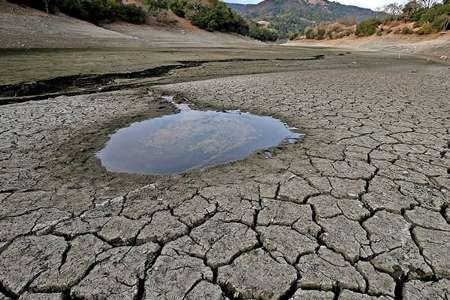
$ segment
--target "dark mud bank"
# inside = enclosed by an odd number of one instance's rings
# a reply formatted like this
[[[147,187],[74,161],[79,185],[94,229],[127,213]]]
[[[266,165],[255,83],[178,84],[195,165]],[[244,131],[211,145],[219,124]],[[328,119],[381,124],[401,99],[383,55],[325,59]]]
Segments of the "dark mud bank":
[[[53,96],[87,94],[103,91],[111,91],[131,87],[133,86],[129,84],[116,84],[115,80],[134,79],[138,79],[167,76],[172,71],[178,69],[184,69],[198,67],[208,63],[223,63],[269,61],[297,61],[316,60],[324,58],[324,55],[315,55],[317,56],[294,59],[285,59],[281,58],[273,59],[235,59],[213,60],[181,61],[174,64],[160,66],[140,71],[119,73],[93,74],[82,74],[57,77],[49,79],[30,82],[25,82],[16,84],[0,85],[0,105],[27,101],[44,99]]]

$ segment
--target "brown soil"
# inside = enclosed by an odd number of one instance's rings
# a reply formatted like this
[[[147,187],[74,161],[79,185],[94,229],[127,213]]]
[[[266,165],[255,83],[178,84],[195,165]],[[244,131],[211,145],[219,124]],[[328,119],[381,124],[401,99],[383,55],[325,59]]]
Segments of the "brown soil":
[[[381,36],[359,37],[346,37],[341,39],[320,41],[316,40],[300,40],[289,42],[285,45],[292,46],[322,47],[341,48],[345,48],[354,50],[377,51],[392,52],[402,54],[410,54],[438,58],[442,56],[450,57],[450,33],[436,33],[438,34],[422,35],[424,36],[414,35],[390,34]]]

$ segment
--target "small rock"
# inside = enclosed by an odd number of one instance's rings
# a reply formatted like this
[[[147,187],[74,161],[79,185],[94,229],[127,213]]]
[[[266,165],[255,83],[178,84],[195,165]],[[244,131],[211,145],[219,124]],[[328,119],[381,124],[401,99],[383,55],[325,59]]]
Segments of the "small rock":
[[[358,198],[358,195],[354,193],[348,193],[347,195],[351,198]]]
[[[273,157],[272,153],[269,151],[264,151],[263,153],[263,157],[269,159]]]

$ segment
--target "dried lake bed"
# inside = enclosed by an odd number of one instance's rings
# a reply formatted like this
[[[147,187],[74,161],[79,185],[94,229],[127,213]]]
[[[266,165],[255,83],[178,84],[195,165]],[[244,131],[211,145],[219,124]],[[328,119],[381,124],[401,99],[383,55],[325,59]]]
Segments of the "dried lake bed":
[[[21,98],[19,104],[10,99],[0,106],[0,299],[403,299],[444,299],[450,295],[450,176],[450,68],[446,65],[424,60],[377,53],[342,53],[337,50],[313,50],[326,56],[319,60],[294,60],[303,57],[313,57],[312,52],[278,47],[264,53],[260,61],[220,61],[176,70],[157,78],[134,81],[114,91],[64,94],[29,100]],[[174,95],[200,111],[221,111],[238,110],[262,116],[271,116],[301,130],[306,135],[299,143],[274,148],[269,158],[254,154],[242,160],[177,175],[156,176],[108,172],[96,156],[113,133],[134,123],[173,115],[175,109],[162,95]],[[293,61],[282,60],[284,50]]]

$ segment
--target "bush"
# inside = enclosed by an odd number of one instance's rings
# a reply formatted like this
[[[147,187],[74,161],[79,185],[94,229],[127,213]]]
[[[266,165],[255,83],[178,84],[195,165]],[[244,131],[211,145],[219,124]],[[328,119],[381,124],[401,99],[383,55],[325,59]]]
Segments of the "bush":
[[[413,31],[410,27],[406,26],[402,28],[401,33],[404,34],[413,34]]]
[[[432,26],[434,30],[439,31],[443,30],[444,31],[449,29],[450,21],[450,15],[442,15],[435,18],[432,23]]]
[[[41,10],[45,10],[45,6],[43,1],[29,0],[9,0],[9,2],[15,3],[20,5],[24,5],[30,7]]]
[[[134,5],[125,5],[119,4],[114,0],[54,0],[50,2],[50,10],[54,11],[58,10],[70,16],[96,24],[103,22],[110,22],[116,20],[121,20],[133,23],[140,24],[145,23],[145,11]]]
[[[73,17],[97,24],[104,21],[113,21],[115,7],[113,8],[110,3],[105,1],[99,0],[87,1],[89,0],[62,0],[59,8],[62,12]]]
[[[439,31],[440,30],[447,30],[450,23],[450,5],[449,1],[444,1],[443,3],[434,5],[430,8],[422,8],[416,11],[414,15],[412,16],[412,20],[416,21],[422,25],[426,23],[431,23],[433,30]]]
[[[356,34],[359,36],[370,36],[376,33],[378,27],[381,23],[380,19],[374,18],[370,18],[368,19],[363,21],[358,24],[356,30]]]
[[[305,35],[306,38],[309,39],[315,39],[315,33],[314,28],[310,27],[306,27],[304,31]]]
[[[304,31],[305,37],[308,39],[314,39],[321,40],[325,38],[332,39],[339,39],[353,34],[356,27],[351,25],[349,26],[345,25],[338,22],[333,23],[321,23],[315,27],[306,27]]]
[[[131,5],[119,5],[118,8],[118,17],[123,20],[127,22],[137,24],[141,24],[145,23],[146,15],[144,11],[140,8],[133,4]]]
[[[173,0],[169,5],[170,10],[176,14],[178,16],[184,18],[186,14],[185,12],[185,8],[187,4],[187,0]]]
[[[426,23],[425,22],[417,32],[419,34],[430,34],[434,31],[431,23],[427,22]]]
[[[299,37],[299,33],[297,32],[292,32],[288,33],[288,39],[291,40],[295,40]]]
[[[192,24],[206,30],[211,31],[234,32],[244,35],[247,35],[249,31],[249,27],[246,21],[239,15],[233,12],[225,3],[217,1],[213,1],[205,4],[194,0],[174,0],[169,4],[169,8],[177,15],[191,20]],[[151,0],[154,1],[163,1],[161,0]]]
[[[255,39],[263,41],[276,41],[279,37],[278,33],[275,30],[258,26],[258,25],[253,23],[249,25],[249,29],[248,36]]]
[[[353,16],[347,16],[342,18],[341,18],[337,20],[337,23],[341,24],[345,26],[352,26],[357,24],[357,21],[355,17]]]
[[[325,38],[326,29],[323,27],[319,26],[317,29],[316,36],[317,39],[321,40]]]
[[[275,30],[266,28],[259,27],[256,23],[249,23],[239,15],[231,10],[226,4],[220,1],[212,0],[208,1],[188,0],[172,0],[168,6],[176,15],[190,20],[192,24],[206,30],[210,31],[233,32],[252,37],[252,38],[264,41],[273,41],[278,39],[278,34]]]
[[[148,5],[150,11],[156,12],[163,9],[167,9],[169,5],[167,0],[147,0],[143,1]]]

